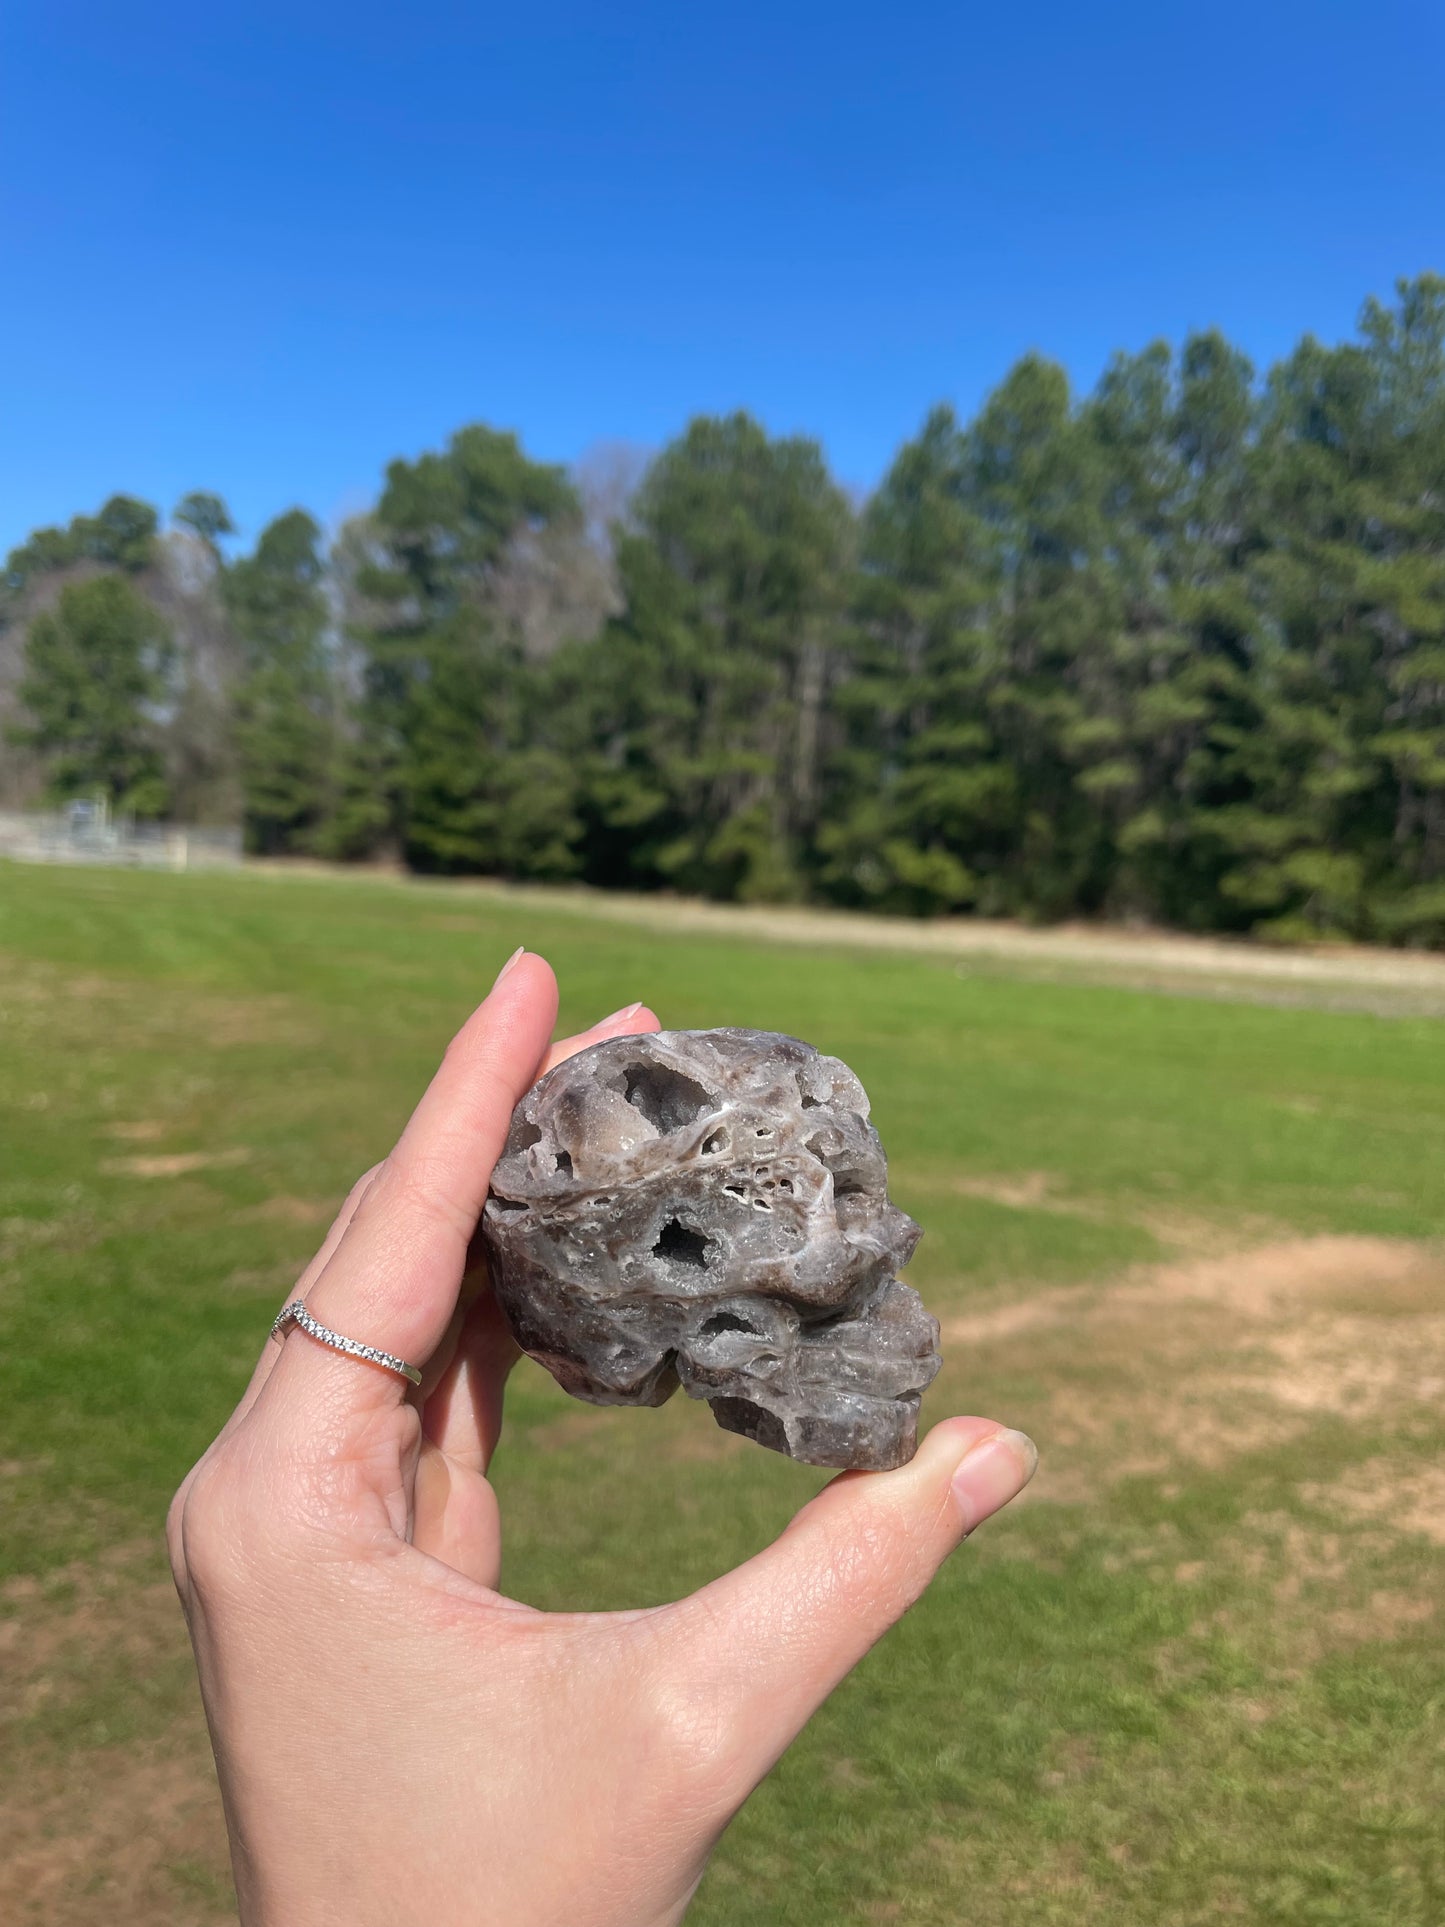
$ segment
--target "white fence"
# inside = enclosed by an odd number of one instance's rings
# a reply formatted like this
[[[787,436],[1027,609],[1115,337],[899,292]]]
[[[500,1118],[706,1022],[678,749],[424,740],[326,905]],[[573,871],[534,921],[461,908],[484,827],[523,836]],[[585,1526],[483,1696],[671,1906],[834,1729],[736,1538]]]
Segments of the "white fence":
[[[92,805],[72,805],[68,809],[47,813],[0,812],[0,857],[26,862],[92,864],[178,871],[239,865],[242,859],[242,840],[240,828],[200,828],[118,820]]]

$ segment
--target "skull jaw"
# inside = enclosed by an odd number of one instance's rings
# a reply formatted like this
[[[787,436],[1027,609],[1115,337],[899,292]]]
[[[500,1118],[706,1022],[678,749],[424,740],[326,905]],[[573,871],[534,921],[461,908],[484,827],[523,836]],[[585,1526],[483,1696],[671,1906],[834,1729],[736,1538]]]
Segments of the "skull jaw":
[[[920,1392],[893,1399],[869,1399],[857,1394],[835,1394],[809,1408],[784,1414],[748,1399],[716,1395],[709,1401],[717,1425],[800,1462],[837,1469],[891,1470],[906,1464],[916,1453]]]
[[[916,1452],[920,1397],[939,1369],[938,1326],[914,1290],[896,1278],[844,1315],[799,1327],[796,1312],[757,1298],[718,1300],[676,1310],[674,1329],[659,1340],[655,1307],[587,1301],[538,1267],[522,1266],[497,1279],[497,1295],[519,1345],[573,1396],[594,1404],[660,1406],[681,1386],[691,1398],[710,1403],[718,1425],[800,1462],[835,1468],[889,1470],[906,1463]]]
[[[890,1280],[869,1300],[846,1316],[804,1327],[775,1353],[765,1350],[767,1341],[723,1340],[706,1349],[695,1340],[679,1348],[675,1361],[678,1378],[689,1395],[710,1402],[717,1424],[801,1462],[837,1468],[888,1470],[906,1463],[916,1452],[920,1397],[939,1369],[938,1326],[916,1293],[900,1280]]]

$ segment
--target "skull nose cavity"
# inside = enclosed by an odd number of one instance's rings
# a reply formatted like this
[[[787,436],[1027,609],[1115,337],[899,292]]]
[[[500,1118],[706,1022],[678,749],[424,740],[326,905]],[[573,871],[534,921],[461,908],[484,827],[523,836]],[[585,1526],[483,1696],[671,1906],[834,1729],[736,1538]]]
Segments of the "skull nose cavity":
[[[736,1333],[756,1337],[765,1335],[745,1318],[732,1311],[720,1311],[708,1317],[699,1327],[698,1336],[704,1339],[714,1338],[727,1333]]]

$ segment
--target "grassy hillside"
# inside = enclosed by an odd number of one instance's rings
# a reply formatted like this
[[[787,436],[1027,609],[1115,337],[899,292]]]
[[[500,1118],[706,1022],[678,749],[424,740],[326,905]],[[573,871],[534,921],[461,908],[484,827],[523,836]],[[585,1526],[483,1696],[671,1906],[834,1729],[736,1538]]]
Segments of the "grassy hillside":
[[[750,1024],[792,1031],[848,1059],[870,1089],[900,1198],[928,1233],[910,1273],[944,1323],[946,1363],[924,1412],[986,1411],[1032,1432],[1044,1457],[1029,1498],[966,1545],[926,1599],[816,1721],[726,1839],[694,1914],[699,1923],[1123,1923],[1435,1923],[1445,1915],[1442,1599],[1445,1595],[1445,1260],[1445,1024],[1425,1017],[1278,1007],[1010,976],[1007,962],[793,946],[600,922],[567,906],[433,887],[0,869],[0,1835],[0,1914],[23,1921],[187,1923],[225,1917],[229,1884],[198,1707],[157,1535],[169,1493],[237,1395],[275,1308],[353,1177],[384,1151],[450,1033],[521,940],[557,965],[568,1028],[641,996],[671,1025]],[[731,1438],[681,1397],[659,1413],[594,1411],[525,1364],[515,1376],[497,1474],[508,1535],[506,1587],[539,1605],[645,1604],[692,1586],[772,1536],[821,1477]]]

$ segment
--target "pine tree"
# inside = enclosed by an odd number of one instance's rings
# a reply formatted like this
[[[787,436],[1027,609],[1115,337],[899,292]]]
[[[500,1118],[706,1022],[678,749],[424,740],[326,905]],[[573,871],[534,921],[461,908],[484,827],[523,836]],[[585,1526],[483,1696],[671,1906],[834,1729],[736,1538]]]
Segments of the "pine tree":
[[[52,608],[36,615],[28,630],[19,696],[27,716],[14,736],[46,757],[50,792],[59,799],[101,795],[118,811],[152,818],[165,814],[167,795],[157,725],[170,667],[170,639],[157,614],[124,576],[111,573],[66,585]]]
[[[626,608],[598,647],[599,666],[621,698],[596,718],[597,737],[625,749],[601,757],[582,805],[604,850],[622,825],[638,832],[631,879],[746,900],[801,895],[808,853],[819,821],[827,723],[838,631],[845,603],[853,518],[813,441],[773,439],[741,413],[725,419],[700,418],[652,464],[631,506],[632,528],[619,545],[618,573]]]
[[[243,671],[235,699],[248,845],[262,854],[294,853],[315,848],[333,808],[339,780],[338,699],[325,646],[328,613],[320,528],[306,512],[294,508],[265,527],[252,555],[234,563],[223,576],[222,597],[243,650]]]
[[[393,806],[403,847],[415,866],[430,870],[566,876],[576,865],[575,773],[535,738],[540,721],[521,623],[501,591],[506,567],[518,544],[581,521],[580,502],[562,471],[527,459],[514,436],[474,425],[453,436],[443,452],[393,463],[367,535],[369,555],[357,574],[358,591],[372,606],[364,634],[370,746],[376,763],[389,765]]]

